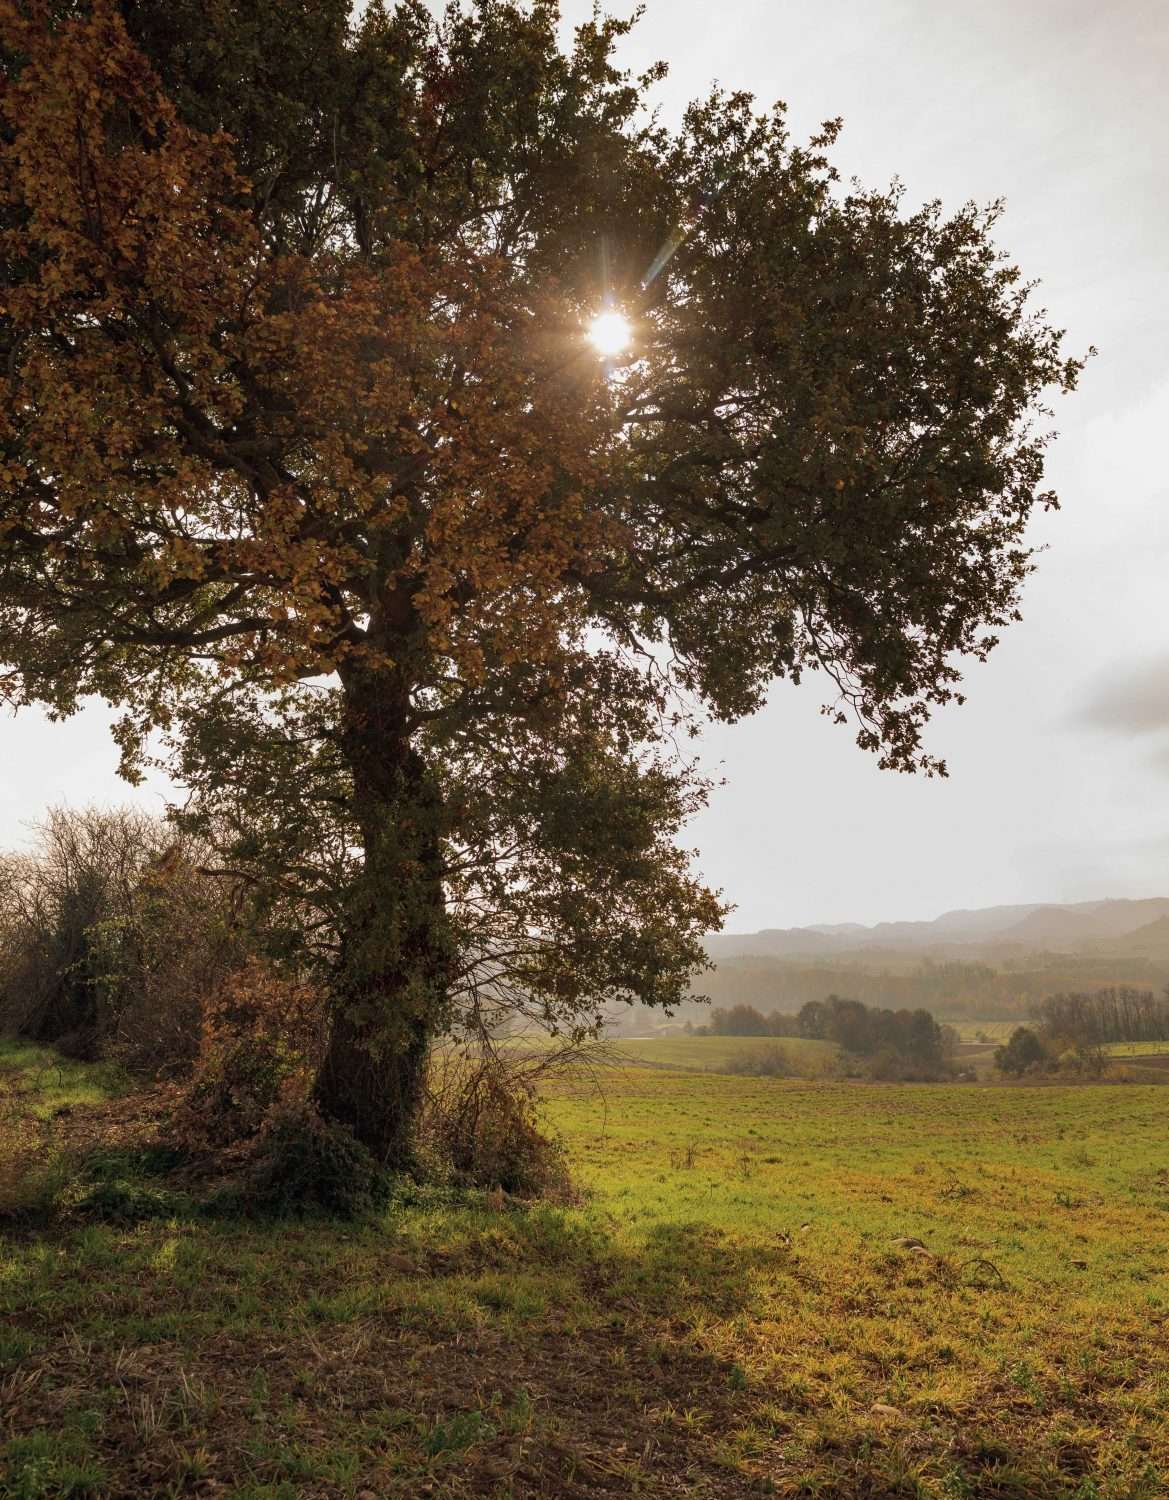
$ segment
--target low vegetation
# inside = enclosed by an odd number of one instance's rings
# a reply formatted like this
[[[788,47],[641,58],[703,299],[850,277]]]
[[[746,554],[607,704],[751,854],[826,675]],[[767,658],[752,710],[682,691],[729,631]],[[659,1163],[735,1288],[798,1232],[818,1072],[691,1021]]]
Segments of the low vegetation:
[[[447,1045],[432,1051],[409,1174],[394,1176],[312,1100],[325,1007],[312,966],[281,955],[288,912],[258,909],[171,829],[130,813],[53,815],[37,852],[7,859],[0,873],[0,1020],[26,1035],[0,1050],[1,1500],[197,1494],[255,1500],[378,1496],[707,1495],[990,1497],[994,1500],[1152,1500],[1169,1477],[1164,1342],[1169,1169],[1156,1152],[1159,1093],[1146,1087],[1070,1089],[1068,1082],[1158,1078],[1157,1004],[1142,992],[1057,996],[1032,1030],[971,1021],[962,1036],[928,1014],[829,996],[790,1015],[715,1009],[706,1027],[573,1049]],[[985,1076],[996,1059],[999,1075],[1046,1087],[974,1089],[924,1079]]]
[[[1030,1089],[798,1082],[630,1066],[607,1071],[599,1093],[568,1073],[546,1088],[542,1122],[562,1139],[577,1187],[571,1201],[525,1201],[497,1189],[396,1185],[352,1222],[316,1214],[272,1221],[247,1203],[196,1209],[167,1161],[148,1149],[151,1097],[118,1092],[108,1072],[12,1048],[0,1060],[7,1141],[21,1122],[64,1151],[89,1152],[88,1192],[57,1184],[70,1206],[54,1225],[32,1233],[11,1220],[0,1244],[0,1493],[6,1500],[184,1494],[290,1500],[342,1497],[729,1496],[1153,1500],[1169,1485],[1169,1166],[1162,1151],[1163,1094],[1149,1088]]]

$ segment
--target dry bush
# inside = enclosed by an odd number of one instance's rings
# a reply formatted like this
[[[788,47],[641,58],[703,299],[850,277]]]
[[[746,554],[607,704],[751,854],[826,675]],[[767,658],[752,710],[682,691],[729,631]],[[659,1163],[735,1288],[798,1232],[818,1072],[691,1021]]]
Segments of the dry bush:
[[[520,1197],[565,1194],[570,1188],[563,1148],[540,1130],[536,1111],[534,1079],[538,1070],[510,1061],[489,1048],[474,1050],[435,1049],[430,1059],[419,1133],[419,1153],[430,1168],[462,1185],[501,1190]]]
[[[324,999],[320,989],[301,977],[287,975],[254,956],[226,980],[204,1005],[199,1048],[191,1081],[172,1123],[177,1143],[191,1150],[216,1149],[255,1139],[278,1108],[305,1100],[323,1048]]]
[[[133,1071],[156,1075],[188,1070],[198,1052],[202,1001],[243,959],[243,944],[231,914],[232,892],[201,868],[200,851],[177,842],[167,825],[133,809],[71,811],[56,809],[49,814],[32,853],[0,857],[0,1030],[52,1043],[65,1055],[84,1060],[110,1056]]]
[[[122,912],[96,925],[90,936],[100,963],[101,1002],[99,1006],[98,1033],[101,1053],[134,1072],[158,1077],[189,1072],[201,1048],[206,997],[217,994],[246,959],[245,941],[232,919],[229,890],[174,846],[146,869]]]
[[[152,856],[161,851],[162,825],[132,809],[74,811],[54,808],[38,831],[38,845],[32,853],[5,856],[0,862],[0,1026],[7,1031],[49,1041],[70,1037],[74,1053],[87,1050],[80,1037],[97,1034],[101,969],[91,940],[94,926],[128,909],[134,888]]]

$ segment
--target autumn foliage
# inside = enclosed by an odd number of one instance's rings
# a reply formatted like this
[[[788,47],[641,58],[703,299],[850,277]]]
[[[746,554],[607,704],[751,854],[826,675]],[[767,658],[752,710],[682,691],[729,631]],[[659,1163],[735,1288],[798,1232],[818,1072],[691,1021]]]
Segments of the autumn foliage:
[[[200,1027],[198,1052],[171,1132],[185,1149],[197,1151],[234,1146],[253,1141],[284,1107],[301,1106],[310,1094],[313,1068],[320,1058],[324,1008],[320,992],[307,982],[279,974],[272,966],[253,956],[226,979],[219,990],[205,999]]]
[[[642,111],[646,88],[612,60],[626,24],[597,17],[560,50],[555,5],[388,6],[236,0],[55,5],[2,0],[0,222],[6,281],[0,331],[0,654],[9,698],[69,712],[88,693],[119,705],[123,768],[133,776],[161,732],[200,837],[214,836],[258,908],[285,919],[289,951],[330,997],[317,1101],[383,1159],[406,1159],[432,1037],[521,1013],[578,1033],[619,1000],[667,1005],[684,994],[722,905],[690,872],[676,836],[705,790],[676,748],[705,713],[730,719],[756,708],[775,678],[821,672],[829,708],[891,767],[943,769],[921,742],[930,708],[959,696],[959,657],[987,655],[1032,565],[1022,533],[1042,490],[1043,391],[1073,384],[1077,370],[990,239],[997,210],[905,210],[897,191],[841,190],[828,157],[838,122],[803,147],[746,96],[712,93],[671,132]],[[606,368],[583,334],[604,296],[625,306],[635,334],[627,357]],[[649,286],[642,278],[664,241],[681,247]]]

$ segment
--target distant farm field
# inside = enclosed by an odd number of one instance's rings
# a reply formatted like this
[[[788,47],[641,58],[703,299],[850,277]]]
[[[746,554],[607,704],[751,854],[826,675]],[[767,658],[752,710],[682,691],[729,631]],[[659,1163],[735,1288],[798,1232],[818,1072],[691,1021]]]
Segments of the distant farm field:
[[[240,1500],[642,1498],[827,1500],[1157,1500],[1169,1492],[1169,1154],[1163,1089],[1134,1085],[1014,1087],[800,1082],[635,1066],[602,1069],[599,1088],[565,1073],[543,1103],[582,1188],[579,1202],[526,1204],[493,1195],[404,1186],[385,1213],[363,1224],[211,1218],[141,1187],[144,1216],[71,1218],[39,1231],[16,1227],[0,1238],[0,1498],[230,1496]],[[0,1145],[28,1118],[37,1151],[50,1154],[55,1120],[75,1130],[87,1100],[81,1064],[60,1075],[44,1057],[0,1061]]]
[[[999,1043],[1007,1041],[1012,1033],[1018,1026],[1027,1024],[1024,1020],[1004,1021],[958,1020],[946,1022],[943,1017],[943,1023],[954,1027],[963,1043],[971,1043],[985,1041]]]
[[[729,1065],[748,1065],[751,1059],[765,1059],[780,1051],[788,1058],[794,1071],[816,1074],[835,1058],[838,1050],[833,1043],[797,1038],[686,1035],[682,1034],[650,1038],[615,1039],[605,1044],[606,1049],[620,1058],[687,1071],[725,1071]]]
[[[972,1044],[981,1041],[998,1045],[1006,1042],[1014,1030],[1021,1025],[1034,1026],[1033,1022],[1023,1021],[972,1021],[962,1020],[949,1023],[954,1027],[963,1043]],[[1169,1054],[1169,1041],[1147,1042],[1116,1042],[1105,1044],[1104,1051],[1114,1057],[1144,1057]]]

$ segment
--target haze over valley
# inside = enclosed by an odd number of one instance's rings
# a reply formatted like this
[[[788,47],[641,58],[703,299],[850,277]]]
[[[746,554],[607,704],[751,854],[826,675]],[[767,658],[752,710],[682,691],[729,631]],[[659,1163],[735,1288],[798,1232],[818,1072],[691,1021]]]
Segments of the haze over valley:
[[[708,996],[715,1008],[746,1004],[765,1012],[794,1012],[807,1002],[835,994],[890,1008],[925,1008],[950,1019],[1024,1020],[1048,994],[1126,987],[1160,991],[1169,983],[1169,897],[1155,896],[1142,899],[1109,899],[1072,903],[1028,903],[949,911],[932,920],[830,924],[711,935],[705,944],[715,967],[694,980],[694,994]],[[616,1018],[617,1030],[672,1024],[640,1010]],[[696,999],[684,1005],[671,1023],[703,1024],[711,1008]]]
[[[886,921],[869,926],[851,923],[768,929],[748,934],[724,933],[712,935],[707,945],[712,958],[725,960],[750,956],[834,958],[847,954],[863,958],[909,951],[965,958],[1056,952],[1082,952],[1169,959],[1169,896],[1140,899],[1103,900],[1067,904],[1041,903],[949,911],[930,921]]]

